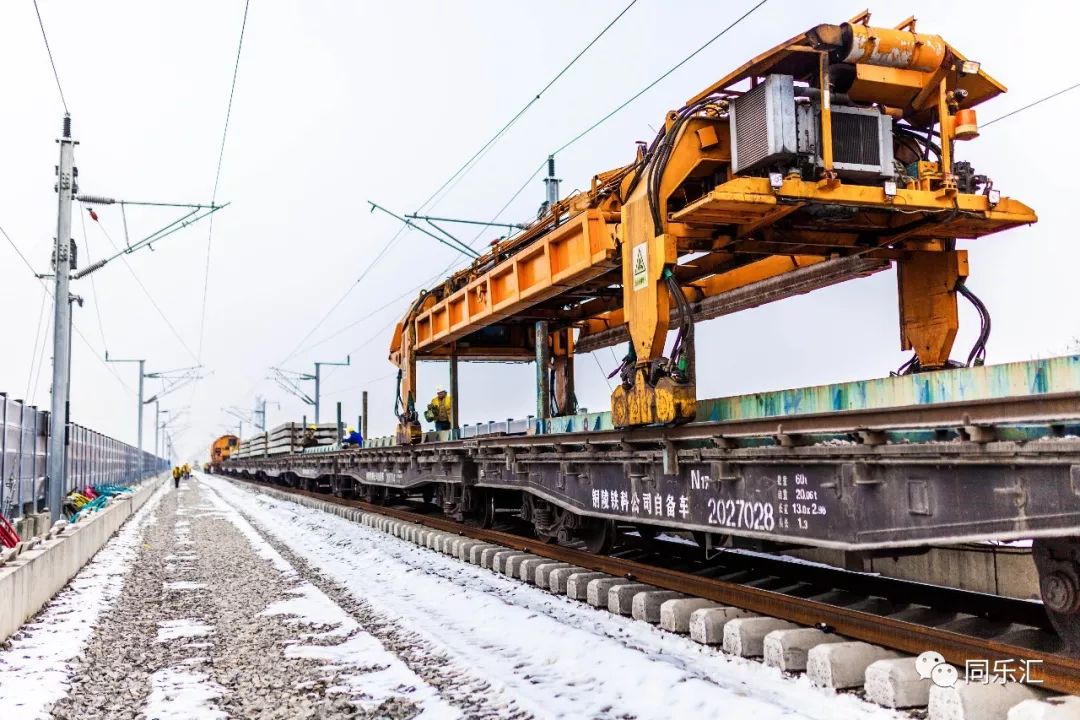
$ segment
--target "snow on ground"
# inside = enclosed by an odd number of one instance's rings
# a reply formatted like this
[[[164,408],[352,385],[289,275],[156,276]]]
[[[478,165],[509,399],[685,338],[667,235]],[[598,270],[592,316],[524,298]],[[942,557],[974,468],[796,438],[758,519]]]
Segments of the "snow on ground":
[[[642,623],[614,615],[418,547],[394,537],[320,511],[257,494],[218,478],[200,476],[228,505],[242,510],[262,531],[285,543],[296,555],[349,589],[353,596],[482,677],[538,717],[594,717],[681,718],[725,716],[761,720],[776,718],[837,718],[874,720],[904,716],[869,705],[849,695],[837,695],[811,686],[806,678],[786,679],[777,669],[726,655]]]
[[[289,563],[275,550],[265,540],[237,511],[214,493],[208,493],[209,498],[213,504],[218,514],[233,523],[250,543],[256,554],[272,563],[276,569],[287,575],[292,575],[296,572]]]
[[[192,590],[201,589],[206,587],[206,584],[192,581],[177,581],[173,582],[168,582],[163,584],[164,589],[169,591]]]
[[[50,603],[12,638],[8,648],[0,652],[0,718],[24,719],[46,717],[42,709],[67,693],[70,664],[80,653],[94,629],[97,618],[114,604],[121,593],[131,563],[138,553],[139,541],[144,529],[155,521],[155,509],[168,489],[164,484]]]
[[[460,717],[460,713],[444,701],[433,687],[421,679],[395,655],[389,652],[328,596],[309,582],[303,582],[288,592],[290,598],[272,604],[259,614],[270,616],[287,615],[298,624],[327,630],[309,637],[318,642],[336,637],[338,644],[314,643],[310,645],[297,643],[286,648],[286,656],[317,660],[340,673],[341,691],[357,698],[362,697],[365,705],[373,708],[385,701],[401,695],[402,689],[408,688],[407,697],[422,708],[421,717],[427,720],[440,720]],[[221,516],[230,521],[250,543],[257,555],[269,561],[286,577],[296,577],[297,573],[293,566],[273,548],[245,518],[217,494],[208,489],[206,494]]]
[[[304,624],[319,627],[336,627],[341,629],[341,634],[347,634],[357,624],[325,595],[309,582],[304,582],[286,593],[292,597],[272,604],[259,614],[269,616],[284,615]]]
[[[414,686],[418,692],[410,694],[410,699],[420,704],[424,709],[423,718],[456,718],[460,715],[449,706],[437,707],[438,698],[432,687],[425,683],[417,684],[417,678],[397,657],[389,653],[378,640],[360,629],[360,625],[314,585],[305,582],[288,592],[293,598],[274,603],[261,613],[268,616],[287,615],[299,624],[328,629],[311,637],[317,641],[325,638],[347,636],[343,643],[331,645],[319,644],[293,644],[286,649],[286,656],[312,659],[343,669],[352,667],[366,669],[362,675],[344,675],[342,689],[352,695],[364,695],[373,706],[394,695],[401,687]]]
[[[155,642],[167,642],[175,639],[205,636],[211,634],[214,628],[193,618],[182,618],[182,619],[163,621],[159,623]]]
[[[147,720],[223,720],[228,716],[217,708],[214,701],[221,697],[224,692],[222,688],[211,681],[207,675],[178,668],[165,668],[154,673],[151,677],[152,690],[143,711]]]

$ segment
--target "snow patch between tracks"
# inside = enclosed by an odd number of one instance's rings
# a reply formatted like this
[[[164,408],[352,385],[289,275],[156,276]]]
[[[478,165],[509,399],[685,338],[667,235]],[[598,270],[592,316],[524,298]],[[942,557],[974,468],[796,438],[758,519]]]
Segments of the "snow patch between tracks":
[[[207,675],[176,668],[165,668],[154,673],[151,677],[151,693],[143,710],[144,717],[154,720],[223,720],[228,716],[213,703],[224,694],[224,689],[210,680]]]
[[[193,618],[184,618],[175,620],[163,621],[159,623],[156,638],[156,642],[167,642],[175,639],[206,636],[213,632],[213,627]]]

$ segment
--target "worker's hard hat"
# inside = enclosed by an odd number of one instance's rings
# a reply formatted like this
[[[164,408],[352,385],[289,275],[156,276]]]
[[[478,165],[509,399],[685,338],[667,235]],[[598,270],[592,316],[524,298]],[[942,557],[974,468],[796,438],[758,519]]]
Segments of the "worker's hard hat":
[[[436,394],[439,394],[447,392],[443,386],[436,386]]]
[[[351,433],[355,432],[355,431],[354,427],[350,426],[347,428],[347,432],[351,434]]]
[[[317,429],[317,425],[315,424],[310,424],[308,429],[315,430]]]

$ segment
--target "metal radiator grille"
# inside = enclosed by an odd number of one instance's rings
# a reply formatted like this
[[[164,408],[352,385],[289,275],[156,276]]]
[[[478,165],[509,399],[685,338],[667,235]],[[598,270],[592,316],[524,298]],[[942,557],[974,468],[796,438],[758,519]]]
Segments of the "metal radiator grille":
[[[879,130],[879,118],[875,116],[834,112],[832,116],[832,128],[834,160],[840,163],[859,165],[881,166]]]
[[[769,128],[766,97],[767,85],[761,85],[734,101],[738,125],[736,141],[740,168],[751,166],[770,155]]]

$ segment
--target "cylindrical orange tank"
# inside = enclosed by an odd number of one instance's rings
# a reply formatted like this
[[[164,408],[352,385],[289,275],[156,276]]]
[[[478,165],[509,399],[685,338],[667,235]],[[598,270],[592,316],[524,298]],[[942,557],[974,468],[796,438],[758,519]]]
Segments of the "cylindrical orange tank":
[[[936,71],[943,63],[946,53],[946,43],[940,36],[893,29],[870,27],[859,24],[843,23],[842,29],[847,52],[842,62],[859,63],[928,72]]]

